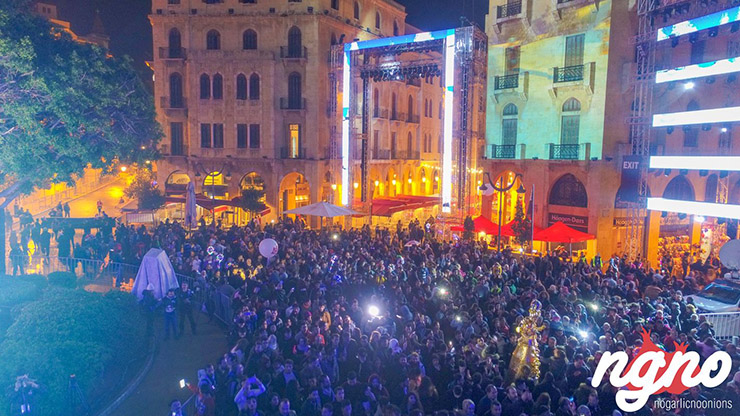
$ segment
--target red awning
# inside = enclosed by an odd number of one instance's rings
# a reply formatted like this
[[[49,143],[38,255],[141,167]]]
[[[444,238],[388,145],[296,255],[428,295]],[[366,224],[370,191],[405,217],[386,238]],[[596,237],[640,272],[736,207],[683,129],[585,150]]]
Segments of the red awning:
[[[477,233],[484,232],[487,234],[493,235],[498,233],[498,225],[490,220],[482,216],[477,216],[479,217],[474,218],[473,221],[475,225],[474,231]],[[453,231],[464,231],[464,225],[454,226],[450,228]]]
[[[509,237],[513,237],[516,235],[513,229],[513,227],[514,221],[512,221],[502,227],[501,234],[503,236]],[[535,224],[534,229],[534,234],[536,235],[544,229],[537,227]]]
[[[543,230],[538,233],[535,233],[534,240],[538,241],[568,243],[580,242],[595,239],[595,236],[590,234],[579,231],[569,227],[561,222],[557,222],[546,229]]]

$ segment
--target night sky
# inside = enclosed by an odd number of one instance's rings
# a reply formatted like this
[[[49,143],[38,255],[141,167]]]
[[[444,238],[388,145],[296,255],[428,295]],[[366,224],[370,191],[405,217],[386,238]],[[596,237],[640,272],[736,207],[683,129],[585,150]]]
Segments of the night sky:
[[[107,33],[111,38],[110,46],[113,53],[118,56],[128,55],[133,58],[135,66],[144,78],[150,75],[145,65],[146,60],[152,59],[151,29],[147,16],[151,8],[151,0],[46,0],[58,4],[61,18],[71,22],[72,30],[83,35],[90,31],[96,10],[100,12]],[[465,16],[482,28],[488,8],[488,0],[395,0],[406,6],[409,23],[423,30],[435,30],[460,26],[460,16]]]

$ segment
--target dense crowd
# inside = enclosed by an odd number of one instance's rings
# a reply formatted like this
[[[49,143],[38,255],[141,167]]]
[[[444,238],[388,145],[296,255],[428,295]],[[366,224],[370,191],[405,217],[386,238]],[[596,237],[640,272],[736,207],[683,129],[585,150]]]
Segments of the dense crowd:
[[[303,223],[287,220],[261,227],[257,224],[215,231],[204,226],[189,232],[176,223],[165,223],[151,229],[120,225],[113,235],[94,237],[87,243],[125,262],[137,262],[151,246],[165,249],[177,273],[194,277],[195,287],[171,293],[163,300],[169,312],[167,332],[182,333],[184,320],[192,313],[192,291],[208,283],[230,298],[234,317],[229,334],[230,348],[219,361],[201,371],[194,386],[197,415],[304,415],[308,416],[393,415],[595,416],[619,414],[614,397],[616,389],[605,380],[599,388],[592,388],[589,380],[602,353],[624,351],[632,358],[643,344],[642,327],[649,331],[652,342],[671,352],[677,341],[705,358],[720,349],[730,353],[734,366],[728,381],[716,388],[693,387],[680,397],[733,400],[740,407],[740,357],[734,344],[715,340],[713,326],[698,315],[696,306],[684,298],[705,285],[705,273],[694,269],[684,276],[673,276],[616,258],[606,262],[569,261],[554,255],[525,256],[491,250],[482,242],[434,239],[433,228],[416,222],[396,229],[308,230]],[[508,365],[517,340],[517,327],[535,298],[542,304],[542,330],[540,334],[540,378],[514,377]],[[258,245],[265,238],[273,238],[279,243],[279,254],[268,261],[259,254]],[[666,415],[654,400],[671,396],[665,393],[652,399],[637,415]],[[728,412],[695,409],[677,414],[708,415]],[[180,402],[172,402],[172,414],[180,412]],[[532,374],[531,363],[524,363],[524,374]]]

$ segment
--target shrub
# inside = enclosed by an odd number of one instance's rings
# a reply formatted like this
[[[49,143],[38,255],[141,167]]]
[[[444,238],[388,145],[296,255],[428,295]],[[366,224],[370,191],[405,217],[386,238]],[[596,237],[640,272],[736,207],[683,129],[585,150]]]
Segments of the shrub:
[[[77,284],[77,277],[74,273],[70,272],[53,272],[48,275],[48,281],[50,285],[59,286],[69,288],[76,288]]]
[[[0,279],[0,307],[9,307],[36,299],[40,294],[42,285],[39,279],[34,279],[26,277],[20,277],[2,276]]]
[[[68,385],[69,375],[75,374],[81,389],[89,400],[102,394],[96,387],[100,385],[105,371],[112,371],[114,367],[121,367],[143,354],[145,349],[145,329],[139,318],[139,310],[135,298],[127,293],[114,292],[104,295],[62,288],[45,291],[38,301],[27,304],[7,332],[5,340],[0,345],[0,391],[7,391],[18,375],[27,374],[45,388],[36,398],[38,416],[49,416],[62,414],[67,411]],[[9,409],[11,398],[0,394],[0,408]]]

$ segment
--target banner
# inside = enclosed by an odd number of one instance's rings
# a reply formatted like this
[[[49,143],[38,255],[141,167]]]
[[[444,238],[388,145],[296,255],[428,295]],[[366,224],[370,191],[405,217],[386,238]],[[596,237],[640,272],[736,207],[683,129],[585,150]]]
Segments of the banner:
[[[635,203],[639,202],[640,171],[643,160],[642,156],[638,155],[630,155],[628,156],[624,156],[622,164],[621,184],[618,194],[619,201],[615,202],[618,204],[623,203]]]
[[[576,230],[588,233],[588,217],[584,216],[578,216],[574,215],[553,213],[549,213],[548,218],[548,226],[551,226],[557,222],[562,222],[566,225]]]

